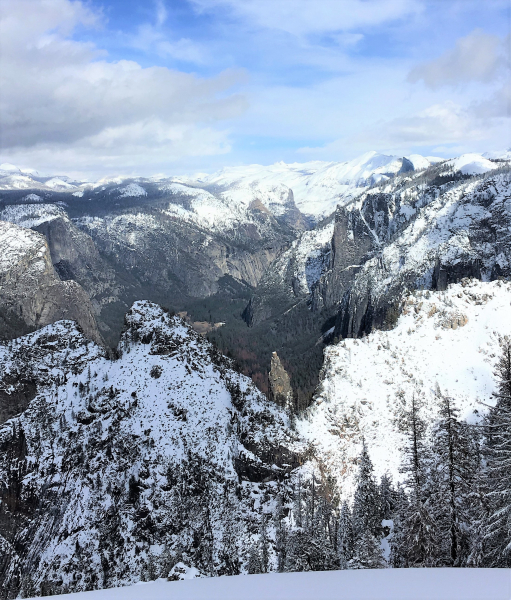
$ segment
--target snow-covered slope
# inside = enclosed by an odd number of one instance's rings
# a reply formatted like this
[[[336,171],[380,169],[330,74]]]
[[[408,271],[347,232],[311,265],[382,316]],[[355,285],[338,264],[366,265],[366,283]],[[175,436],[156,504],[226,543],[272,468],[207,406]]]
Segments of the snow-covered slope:
[[[25,574],[24,595],[30,588],[48,591],[96,589],[137,582],[148,568],[166,572],[180,559],[193,564],[207,575],[229,572],[223,561],[227,532],[243,573],[253,532],[257,532],[262,512],[273,506],[280,482],[297,462],[295,451],[302,451],[296,435],[289,430],[287,416],[258,392],[249,379],[233,371],[230,363],[180,319],[147,302],[137,302],[126,316],[127,328],[118,347],[119,358],[111,361],[100,347],[85,339],[72,322],[62,321],[0,347],[0,392],[5,401],[19,402],[23,413],[0,426],[0,448],[10,449],[0,454],[0,506],[9,505],[7,513],[0,512],[0,544],[9,558],[0,567],[5,589],[17,594],[19,570]],[[32,381],[29,394],[25,382]]]
[[[335,475],[341,496],[349,498],[353,492],[353,481],[363,436],[379,477],[388,470],[395,481],[399,480],[400,451],[404,441],[395,420],[401,403],[415,393],[424,398],[427,417],[432,421],[437,413],[437,390],[452,396],[464,417],[473,420],[485,408],[480,403],[490,401],[494,386],[493,370],[495,358],[500,353],[499,336],[511,335],[511,283],[507,281],[484,282],[466,279],[442,292],[419,291],[403,298],[402,313],[395,328],[389,331],[376,331],[360,339],[346,339],[326,349],[325,360],[315,401],[299,424],[297,430],[317,448],[319,460]]]
[[[344,202],[359,194],[370,185],[389,178],[400,172],[422,170],[443,159],[413,155],[405,158],[369,152],[353,160],[344,162],[329,162],[317,161],[288,164],[282,162],[267,166],[255,165],[240,167],[228,167],[215,174],[204,176],[195,181],[177,178],[131,178],[115,177],[101,180],[96,183],[73,181],[64,176],[50,177],[41,177],[36,172],[22,171],[13,165],[4,164],[5,169],[0,169],[0,190],[19,189],[38,189],[53,192],[71,192],[76,198],[106,192],[119,198],[141,197],[155,192],[159,193],[183,191],[182,186],[192,184],[192,189],[185,190],[188,195],[194,196],[193,188],[206,188],[212,193],[205,197],[203,189],[200,201],[204,211],[204,202],[207,197],[211,202],[210,220],[215,214],[215,205],[220,200],[227,210],[244,211],[248,208],[264,210],[278,218],[296,207],[302,214],[318,220],[332,213],[339,202]],[[480,161],[491,164],[489,160],[479,157]]]
[[[192,581],[168,582],[163,580],[124,588],[61,596],[62,600],[259,600],[361,600],[459,600],[508,600],[511,596],[511,573],[505,569],[445,569],[407,569],[342,571],[272,574],[228,577],[209,579],[196,579]]]
[[[447,165],[451,166],[454,171],[458,171],[465,175],[475,175],[482,174],[495,169],[499,167],[498,163],[493,162],[478,154],[472,154],[466,154],[447,162]]]
[[[283,184],[293,190],[295,202],[301,212],[319,219],[332,213],[339,202],[344,202],[359,194],[370,185],[393,176],[399,172],[414,170],[421,170],[443,159],[415,155],[405,159],[400,157],[383,155],[375,152],[370,152],[348,162],[315,162],[286,164],[281,162],[270,166],[254,165],[243,167],[226,168],[219,172],[199,180],[204,183],[217,185],[228,190],[235,190],[239,195],[259,186]]]
[[[43,203],[38,204],[32,204],[10,205],[6,206],[3,210],[0,210],[0,220],[11,222],[25,228],[34,228],[42,223],[67,216],[65,212],[62,208],[55,204]]]

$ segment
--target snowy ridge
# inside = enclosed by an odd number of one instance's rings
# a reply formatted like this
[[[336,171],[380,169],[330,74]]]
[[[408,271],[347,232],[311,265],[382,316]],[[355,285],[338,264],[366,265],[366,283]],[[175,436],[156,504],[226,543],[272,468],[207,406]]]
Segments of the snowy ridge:
[[[458,171],[465,175],[475,175],[482,174],[495,169],[499,167],[498,163],[493,162],[482,156],[477,154],[465,154],[446,163],[447,165],[451,166],[453,171]]]
[[[50,221],[54,219],[67,216],[64,210],[55,204],[42,203],[41,204],[8,205],[5,209],[0,211],[0,220],[8,221],[26,228],[32,228],[44,222]]]
[[[391,285],[396,286],[400,282],[414,282],[415,286],[431,287],[436,263],[453,268],[464,263],[478,262],[482,280],[489,280],[497,274],[508,272],[511,265],[510,225],[511,221],[511,203],[509,195],[511,176],[509,172],[486,176],[482,181],[477,178],[439,189],[434,187],[421,192],[416,187],[394,194],[393,202],[396,209],[390,220],[388,229],[381,228],[381,242],[387,242],[379,256],[367,262],[354,288],[362,288],[371,285],[373,296],[382,295]],[[493,227],[499,236],[500,243],[497,247],[487,242],[487,226]],[[403,228],[398,236],[392,232],[399,227]],[[357,208],[361,208],[362,198]]]
[[[273,506],[278,478],[289,472],[294,450],[303,451],[296,435],[288,429],[288,417],[260,393],[247,378],[231,370],[228,361],[178,317],[169,315],[157,305],[143,301],[135,303],[126,317],[127,328],[119,345],[119,358],[112,362],[101,348],[85,339],[72,322],[62,321],[0,347],[0,387],[6,394],[15,394],[27,376],[38,382],[37,393],[23,413],[0,426],[0,445],[21,443],[25,453],[20,468],[24,469],[21,498],[36,492],[43,513],[26,508],[27,519],[17,532],[20,545],[27,535],[32,540],[20,558],[0,535],[0,542],[11,548],[11,577],[21,565],[33,564],[34,584],[60,580],[60,589],[80,590],[139,582],[150,555],[158,559],[164,550],[185,555],[192,547],[193,535],[207,513],[211,529],[211,547],[218,570],[221,566],[222,537],[228,522],[236,529],[236,552],[244,558],[251,541],[251,524],[265,508]],[[9,459],[0,457],[0,479],[13,486]],[[207,560],[201,554],[186,559],[207,570]],[[273,447],[281,458],[272,458]],[[191,486],[183,497],[182,486]],[[284,459],[287,466],[273,464]]]
[[[200,182],[217,185],[222,187],[248,190],[255,186],[282,183],[293,190],[295,202],[301,212],[319,219],[332,213],[339,202],[344,202],[356,196],[373,184],[393,176],[403,169],[403,159],[399,157],[382,155],[375,152],[369,152],[351,161],[337,163],[316,161],[301,164],[297,163],[290,164],[278,163],[269,166],[253,165],[246,167],[226,168],[215,174],[202,178]],[[442,159],[421,157],[420,155],[414,155],[407,159],[409,170],[426,168]]]
[[[494,385],[493,370],[495,358],[500,354],[500,335],[511,335],[511,282],[500,281],[488,283],[465,279],[461,284],[450,285],[446,292],[416,292],[403,298],[402,313],[395,328],[389,331],[375,331],[362,339],[347,339],[325,349],[325,360],[315,401],[298,425],[298,431],[316,447],[319,461],[334,473],[341,496],[350,499],[363,435],[378,477],[389,471],[395,481],[400,481],[400,448],[403,444],[403,438],[396,425],[396,414],[402,399],[418,393],[425,398],[427,416],[432,423],[437,413],[437,385],[443,393],[452,396],[464,417],[473,420],[485,408],[479,402],[490,403]]]
[[[45,257],[47,252],[46,242],[40,234],[5,222],[0,221],[0,246],[3,250],[0,254],[0,276],[5,275],[10,271],[13,271],[16,265],[23,262],[28,254],[32,254],[35,258],[31,268],[42,272],[46,267]]]

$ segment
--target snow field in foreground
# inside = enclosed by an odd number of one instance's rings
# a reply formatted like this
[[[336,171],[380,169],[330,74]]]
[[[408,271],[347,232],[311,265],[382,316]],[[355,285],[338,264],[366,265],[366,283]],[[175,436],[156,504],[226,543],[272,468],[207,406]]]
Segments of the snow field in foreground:
[[[509,600],[511,596],[511,570],[501,569],[400,569],[312,572],[254,575],[208,578],[170,582],[161,579],[154,582],[127,587],[62,595],[57,598],[78,600],[373,600]]]

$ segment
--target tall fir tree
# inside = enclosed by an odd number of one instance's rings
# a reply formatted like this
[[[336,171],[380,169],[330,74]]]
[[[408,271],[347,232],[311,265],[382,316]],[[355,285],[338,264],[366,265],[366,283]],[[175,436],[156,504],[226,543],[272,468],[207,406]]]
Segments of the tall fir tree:
[[[442,547],[443,561],[446,566],[464,566],[470,552],[470,541],[467,533],[471,526],[470,515],[473,504],[472,489],[479,466],[477,462],[478,453],[470,425],[460,419],[458,410],[452,398],[446,394],[439,394],[440,407],[439,414],[440,418],[433,430],[432,442],[434,494],[432,499],[435,517],[442,535]]]
[[[370,531],[374,537],[379,537],[381,533],[380,505],[378,487],[375,480],[372,463],[367,450],[365,440],[363,440],[363,444],[356,481],[356,489],[354,497],[352,519],[354,535],[357,538],[365,534],[366,530]]]
[[[427,480],[427,461],[428,451],[426,441],[426,424],[422,416],[423,400],[419,391],[415,391],[407,403],[404,397],[397,420],[399,429],[405,436],[405,442],[401,450],[403,458],[400,470],[404,475],[404,483],[408,493],[408,497],[401,490],[396,505],[394,531],[391,550],[391,561],[394,567],[422,567],[435,565],[438,552],[438,533],[430,504],[430,491]]]
[[[487,560],[489,566],[502,567],[511,567],[511,561],[511,340],[507,337],[502,344],[502,353],[497,363],[495,373],[497,388],[495,405],[491,407],[485,420],[484,429],[486,436],[486,476],[490,502],[489,513],[485,529]]]
[[[337,534],[337,555],[340,569],[346,569],[350,568],[350,562],[353,558],[354,544],[352,521],[352,516],[348,505],[345,501],[341,508],[338,525]]]

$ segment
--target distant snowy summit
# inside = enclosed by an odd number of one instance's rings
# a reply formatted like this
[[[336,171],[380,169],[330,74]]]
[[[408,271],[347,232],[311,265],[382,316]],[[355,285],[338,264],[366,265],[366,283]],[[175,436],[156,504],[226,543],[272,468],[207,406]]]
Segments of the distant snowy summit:
[[[235,207],[247,207],[265,210],[277,216],[285,210],[284,206],[293,200],[300,213],[317,221],[331,214],[339,203],[345,204],[372,186],[400,174],[420,171],[443,162],[454,171],[466,176],[483,174],[499,167],[499,163],[511,161],[511,150],[500,152],[488,152],[483,155],[471,153],[450,159],[414,154],[404,157],[382,154],[372,151],[350,161],[338,162],[312,161],[304,163],[277,163],[268,166],[258,165],[227,167],[211,175],[201,175],[195,178],[129,177],[120,176],[102,179],[96,182],[76,181],[62,175],[42,176],[32,169],[20,169],[14,165],[6,163],[0,165],[0,190],[41,190],[48,194],[59,193],[69,193],[78,198],[106,191],[121,198],[138,197],[154,194],[174,194],[177,187],[185,186],[188,194],[199,198],[202,212],[207,211],[208,197],[214,205],[213,213],[218,212],[218,196],[229,212]],[[35,201],[32,194],[27,200]]]
[[[288,164],[281,162],[269,166],[253,165],[242,167],[228,167],[212,175],[201,178],[199,182],[205,184],[211,184],[234,190],[241,190],[258,186],[269,186],[283,184],[293,190],[295,203],[302,213],[320,219],[332,213],[339,202],[349,200],[361,193],[370,186],[390,178],[399,173],[422,170],[445,159],[415,155],[403,157],[381,154],[371,151],[353,160],[344,162],[332,162],[316,161]]]

